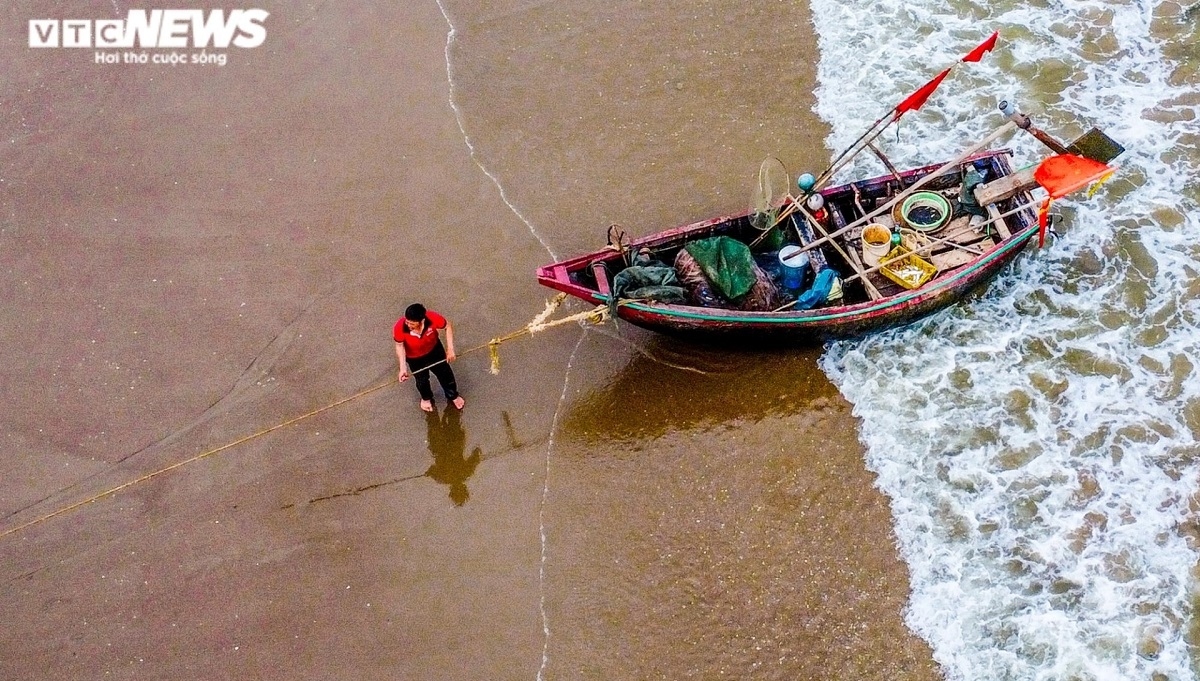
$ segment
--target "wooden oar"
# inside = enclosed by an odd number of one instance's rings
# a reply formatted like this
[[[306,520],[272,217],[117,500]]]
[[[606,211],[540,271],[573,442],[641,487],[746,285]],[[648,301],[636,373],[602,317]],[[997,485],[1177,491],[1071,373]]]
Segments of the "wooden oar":
[[[846,226],[808,244],[803,246],[800,250],[790,256],[788,260],[798,257],[800,253],[822,245],[866,223],[873,218],[890,210],[896,205],[909,196],[950,169],[957,166],[970,156],[1005,134],[1010,132],[1017,127],[1015,123],[1009,121],[995,130],[982,140],[963,152],[955,159],[946,163],[925,176],[903,191],[899,192],[894,198],[882,206]]]

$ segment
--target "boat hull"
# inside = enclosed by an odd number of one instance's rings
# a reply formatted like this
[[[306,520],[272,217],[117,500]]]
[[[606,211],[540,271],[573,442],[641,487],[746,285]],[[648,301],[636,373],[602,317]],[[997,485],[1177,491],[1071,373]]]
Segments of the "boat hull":
[[[720,314],[728,311],[699,307],[662,305],[650,303],[629,303],[618,307],[619,318],[646,329],[673,336],[716,343],[736,342],[741,340],[798,345],[819,344],[827,341],[857,337],[913,323],[961,300],[973,291],[985,288],[1022,250],[1037,230],[1033,229],[1024,239],[1011,241],[1006,249],[971,271],[945,281],[930,289],[923,289],[911,296],[872,304],[843,307],[830,307],[793,313],[752,313]],[[594,296],[590,300],[598,304],[607,303],[607,296]]]
[[[941,273],[931,281],[912,291],[895,287],[889,295],[860,296],[851,304],[825,306],[815,309],[765,312],[642,301],[620,300],[618,318],[643,328],[673,336],[723,344],[743,342],[797,345],[822,343],[829,340],[855,337],[909,324],[959,301],[973,291],[983,288],[1007,266],[1039,231],[1034,210],[1013,210],[1003,223],[1003,236],[980,245],[978,255]],[[543,285],[600,306],[610,303],[609,271],[619,271],[624,265],[620,249],[607,248],[539,268],[536,279]],[[730,232],[738,221],[746,222],[745,214],[715,218],[635,239],[626,246],[630,252],[643,248],[667,252],[689,241]],[[894,177],[886,176],[823,191],[831,208],[839,202],[847,205],[852,191],[855,203],[864,192],[886,192]],[[1005,149],[974,156],[966,161],[990,167],[996,179],[1011,174]],[[902,182],[910,185],[939,167],[928,166],[901,174]],[[1004,209],[1030,204],[1031,198],[1026,191],[1008,198]],[[839,215],[836,227],[849,222]],[[992,205],[993,215],[1000,209]]]

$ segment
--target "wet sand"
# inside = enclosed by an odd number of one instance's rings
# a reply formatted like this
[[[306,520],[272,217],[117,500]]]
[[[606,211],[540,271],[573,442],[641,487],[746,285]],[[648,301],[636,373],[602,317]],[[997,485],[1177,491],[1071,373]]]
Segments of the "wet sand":
[[[816,351],[728,356],[620,328],[617,332],[558,331],[505,345],[500,375],[488,375],[485,351],[463,357],[455,366],[469,404],[461,419],[424,417],[410,386],[394,386],[0,538],[8,624],[0,635],[0,678],[535,678],[547,654],[546,678],[937,678],[928,650],[902,626],[907,574],[893,549],[888,509],[863,467],[850,408],[815,368]],[[460,352],[526,323],[544,304],[530,272],[555,252],[590,246],[608,221],[682,221],[745,202],[709,188],[738,186],[760,149],[695,168],[708,143],[671,147],[672,166],[649,172],[634,148],[613,157],[603,135],[578,148],[571,133],[522,146],[517,137],[563,113],[561,97],[524,111],[493,90],[505,69],[486,69],[508,28],[571,6],[483,15],[470,5],[447,7],[459,19],[461,62],[454,93],[477,156],[506,188],[508,203],[471,156],[450,103],[445,59],[446,21],[436,3],[296,8],[273,5],[263,48],[232,51],[226,66],[96,65],[83,50],[29,50],[21,39],[0,43],[6,152],[0,160],[0,243],[4,361],[2,532],[386,381],[396,370],[388,332],[405,305],[417,297],[455,322]],[[100,17],[92,5],[16,3],[2,11],[10,27],[41,16]],[[604,133],[607,109],[594,107],[584,129]],[[549,86],[538,61],[512,72]],[[563,195],[572,200],[569,225],[560,218]]]

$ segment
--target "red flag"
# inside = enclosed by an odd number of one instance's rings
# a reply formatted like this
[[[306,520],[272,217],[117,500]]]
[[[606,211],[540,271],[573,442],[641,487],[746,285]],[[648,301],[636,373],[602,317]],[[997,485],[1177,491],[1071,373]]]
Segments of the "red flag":
[[[987,39],[962,58],[962,62],[979,62],[985,53],[994,48],[998,38],[998,30]]]
[[[1042,204],[1038,213],[1039,229],[1039,248],[1043,245],[1048,223],[1049,209],[1053,200],[1062,197],[1091,183],[1103,181],[1115,171],[1115,167],[1088,158],[1067,154],[1052,156],[1041,162],[1035,170],[1034,179],[1049,195]]]
[[[1040,163],[1034,174],[1035,181],[1047,191],[1051,198],[1060,198],[1087,185],[1104,179],[1115,171],[1114,167],[1088,158],[1067,154],[1062,154],[1049,157]]]
[[[899,119],[902,114],[907,111],[919,109],[950,72],[950,68],[947,68],[926,84],[912,94],[895,107],[895,119]]]

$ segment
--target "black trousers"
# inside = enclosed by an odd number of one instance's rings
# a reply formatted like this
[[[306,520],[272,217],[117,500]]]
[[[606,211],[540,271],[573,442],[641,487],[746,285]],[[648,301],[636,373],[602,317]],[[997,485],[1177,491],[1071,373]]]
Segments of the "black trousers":
[[[452,401],[458,397],[456,381],[452,370],[448,362],[442,362],[446,357],[445,349],[440,340],[431,352],[416,358],[407,358],[408,367],[415,380],[418,391],[423,400],[433,400],[433,394],[430,378],[430,372],[436,376],[448,401]]]

